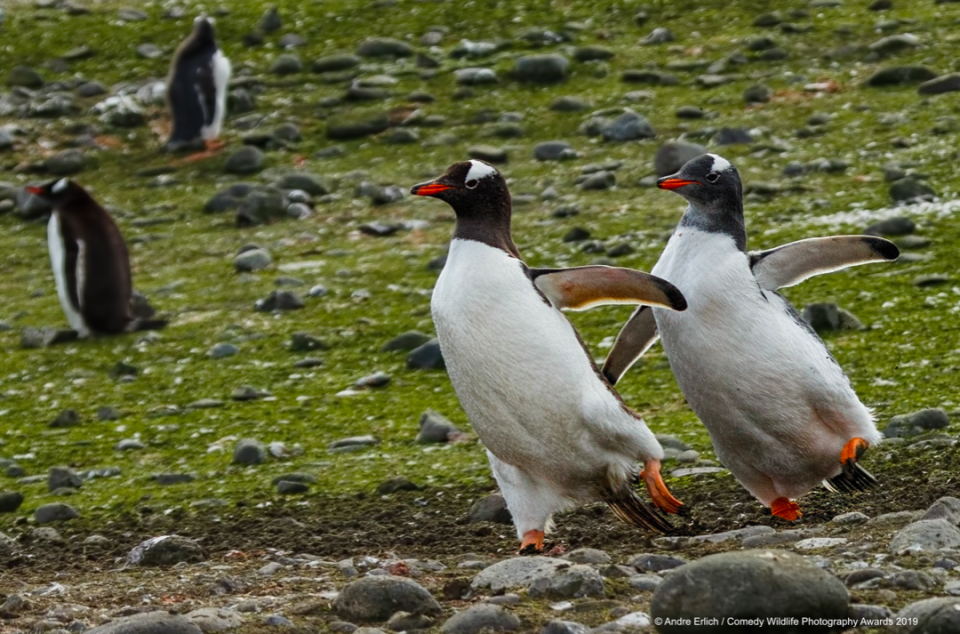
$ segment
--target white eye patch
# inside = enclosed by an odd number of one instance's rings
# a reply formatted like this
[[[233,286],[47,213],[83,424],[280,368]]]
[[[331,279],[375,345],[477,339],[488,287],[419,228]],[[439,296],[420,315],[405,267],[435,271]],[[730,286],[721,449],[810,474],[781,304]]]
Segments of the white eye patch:
[[[722,157],[714,154],[708,154],[713,158],[713,163],[711,171],[716,172],[721,172],[729,169],[732,167],[731,163]]]
[[[65,190],[68,184],[68,179],[64,178],[54,183],[51,189],[52,193],[60,193]]]
[[[474,180],[478,180],[498,173],[496,169],[487,164],[477,160],[470,160],[471,167],[466,176],[465,182],[468,182]]]

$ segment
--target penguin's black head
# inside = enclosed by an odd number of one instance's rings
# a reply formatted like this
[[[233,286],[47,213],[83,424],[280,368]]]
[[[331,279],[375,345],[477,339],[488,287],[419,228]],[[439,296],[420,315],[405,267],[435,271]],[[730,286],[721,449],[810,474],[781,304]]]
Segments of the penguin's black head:
[[[705,154],[689,161],[675,174],[661,178],[656,182],[659,188],[675,191],[689,201],[693,207],[701,211],[719,213],[727,213],[734,210],[742,210],[742,187],[738,172],[734,166],[724,158],[714,154]]]
[[[39,186],[30,186],[26,187],[26,191],[41,198],[55,208],[71,203],[87,195],[86,191],[79,185],[66,178],[64,178]]]
[[[216,40],[214,26],[215,20],[205,15],[199,15],[194,22],[194,30],[191,37],[198,45],[216,45]]]
[[[510,208],[510,197],[506,182],[497,169],[485,162],[475,159],[451,165],[442,176],[434,180],[414,186],[410,192],[415,195],[435,197],[448,203],[454,210],[458,217],[481,217],[485,214],[500,213],[506,208],[508,215]]]

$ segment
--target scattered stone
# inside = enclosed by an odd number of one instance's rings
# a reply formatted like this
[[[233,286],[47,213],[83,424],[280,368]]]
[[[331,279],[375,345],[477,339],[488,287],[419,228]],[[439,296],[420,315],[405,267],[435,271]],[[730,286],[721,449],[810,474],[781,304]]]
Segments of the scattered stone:
[[[611,560],[610,556],[605,552],[601,550],[592,548],[578,548],[566,554],[563,558],[574,563],[581,564],[590,564],[594,565],[609,564]]]
[[[430,341],[432,337],[419,331],[407,331],[395,337],[387,342],[380,348],[380,352],[405,351],[411,351]]]
[[[896,534],[890,543],[889,550],[890,554],[909,554],[923,552],[934,552],[943,548],[955,548],[960,546],[960,529],[944,519],[935,519],[917,521],[907,525]]]
[[[357,54],[361,57],[408,57],[413,56],[415,52],[412,46],[405,42],[391,38],[370,38],[363,42],[357,49]]]
[[[437,412],[432,410],[427,410],[421,416],[419,420],[419,432],[416,438],[416,442],[424,444],[431,443],[444,443],[454,441],[464,436],[463,432],[459,429],[449,420]]]
[[[534,598],[542,596],[554,599],[565,599],[604,596],[605,592],[603,578],[595,569],[588,565],[575,565],[553,571],[549,574],[534,579],[528,587],[528,594]]]
[[[8,513],[15,512],[21,505],[25,497],[19,491],[0,491],[0,513]]]
[[[436,338],[431,340],[415,349],[409,353],[406,359],[406,364],[408,369],[421,369],[432,370],[445,369],[445,364],[439,342]]]
[[[266,312],[292,310],[304,308],[305,304],[302,298],[297,294],[291,291],[281,290],[273,290],[267,297],[257,301],[255,304],[255,310],[259,312]]]
[[[198,625],[189,620],[185,616],[172,614],[165,610],[157,610],[119,618],[102,625],[84,630],[84,634],[205,634]]]
[[[927,81],[918,86],[918,90],[919,94],[928,95],[933,95],[946,93],[960,91],[960,73],[952,73],[943,75]]]
[[[498,593],[503,590],[520,587],[526,587],[535,579],[545,576],[549,576],[560,568],[569,566],[569,562],[541,556],[516,557],[500,561],[482,570],[474,579],[471,585],[474,589],[488,589],[493,593]]]
[[[349,112],[332,116],[327,121],[327,138],[335,140],[348,140],[360,138],[382,132],[389,127],[389,120],[385,112],[379,111],[372,111],[352,110]]]
[[[340,54],[325,57],[315,60],[311,66],[311,71],[315,73],[323,73],[340,72],[348,70],[357,66],[361,63],[361,59],[357,56],[346,54]]]
[[[79,513],[71,506],[63,503],[49,503],[41,506],[37,508],[34,514],[34,518],[38,524],[44,524],[61,521],[65,521],[79,517]]]
[[[960,598],[931,598],[909,604],[896,614],[895,625],[890,631],[894,634],[946,634],[952,632],[960,631]]]
[[[263,169],[265,162],[265,155],[262,150],[254,146],[246,145],[235,151],[228,157],[224,166],[225,172],[231,174],[244,175],[256,173]]]
[[[243,251],[234,258],[234,267],[237,272],[254,272],[265,269],[272,263],[272,257],[268,251],[259,247],[254,247]]]
[[[960,499],[953,497],[948,496],[939,498],[921,517],[920,520],[929,520],[940,519],[945,520],[956,526],[960,526]],[[2,500],[2,495],[0,495],[0,500]]]
[[[80,488],[82,484],[82,480],[75,470],[69,467],[52,467],[49,471],[47,480],[48,490],[53,492],[63,488]]]
[[[469,511],[466,518],[466,523],[471,524],[481,522],[490,522],[508,525],[512,525],[512,516],[502,495],[498,493],[494,493],[481,498],[474,502]]]
[[[21,87],[33,89],[39,88],[43,86],[45,82],[42,76],[35,70],[27,66],[20,65],[14,67],[10,72],[7,78],[7,84],[12,87]]]
[[[492,84],[498,83],[499,79],[495,71],[489,68],[474,67],[458,69],[454,72],[457,83],[466,86],[472,86]]]
[[[127,557],[130,564],[146,566],[168,566],[183,562],[192,563],[204,561],[206,557],[202,547],[194,540],[186,537],[175,535],[163,535],[146,540],[131,550]]]
[[[936,196],[936,192],[929,185],[922,181],[911,176],[907,176],[891,184],[890,191],[891,198],[895,201],[910,201],[922,199],[931,199]]]
[[[864,523],[870,520],[868,516],[859,512],[854,511],[841,514],[834,517],[830,520],[831,523],[843,526],[856,525]]]
[[[469,608],[450,617],[441,627],[440,631],[444,634],[478,634],[483,631],[496,632],[519,630],[521,624],[520,619],[498,605],[480,604]]]
[[[61,177],[74,175],[84,170],[87,165],[87,159],[84,153],[78,149],[69,149],[60,152],[47,159],[44,164],[47,172],[54,176]]]
[[[675,569],[658,587],[651,602],[651,615],[659,619],[691,619],[695,617],[740,617],[746,614],[753,618],[782,617],[841,619],[847,617],[849,597],[845,587],[837,578],[798,555],[779,550],[749,550],[711,555]],[[659,628],[661,632],[694,633],[702,628],[688,625]]]
[[[72,409],[65,409],[58,414],[56,418],[49,423],[49,427],[54,428],[66,428],[78,426],[80,423],[80,417],[77,411]]]
[[[864,230],[864,234],[876,236],[901,236],[911,234],[916,230],[916,224],[910,217],[895,217],[880,221],[871,225]]]
[[[328,444],[328,450],[335,453],[342,453],[356,451],[380,444],[380,440],[373,436],[367,436],[358,436],[345,438],[336,440]]]
[[[866,85],[872,87],[882,87],[913,84],[918,84],[932,80],[936,78],[937,74],[928,68],[923,66],[896,66],[881,69],[877,71],[866,80]]]
[[[577,153],[572,148],[570,144],[564,141],[549,141],[538,143],[534,148],[534,159],[541,161],[550,161],[563,160],[576,157]]]
[[[656,28],[649,34],[640,40],[640,44],[645,45],[655,45],[674,41],[675,37],[671,31],[663,26]]]
[[[884,435],[888,438],[913,436],[928,430],[941,429],[949,426],[950,420],[946,412],[939,408],[929,408],[908,414],[893,416],[884,430]]]
[[[773,91],[765,85],[757,84],[747,88],[743,95],[745,103],[750,104],[769,102],[773,95]]]
[[[236,444],[233,455],[233,464],[254,465],[265,463],[267,459],[267,452],[263,443],[255,439],[240,439]]]
[[[188,612],[185,617],[198,626],[204,633],[216,632],[239,627],[244,624],[242,617],[235,611],[227,608],[203,607]]]
[[[217,359],[229,357],[236,355],[239,351],[239,348],[235,345],[230,343],[223,342],[216,344],[207,352],[207,356],[213,359]]]
[[[712,140],[716,145],[721,146],[740,144],[751,144],[755,141],[752,136],[747,130],[743,129],[723,127],[717,133]]]
[[[26,327],[21,332],[21,348],[26,349],[30,349],[43,348],[62,343],[72,342],[78,339],[78,332],[71,330],[65,330],[53,328],[42,328]]]
[[[660,146],[654,158],[654,170],[658,176],[666,176],[678,172],[683,165],[694,158],[708,152],[707,148],[701,145],[682,141],[669,141]]]
[[[564,96],[553,101],[550,106],[550,109],[559,112],[579,112],[589,108],[590,104],[582,98],[573,96]]]
[[[342,618],[353,621],[372,622],[384,622],[399,610],[418,615],[437,616],[443,610],[430,593],[417,583],[409,579],[388,575],[381,576],[365,577],[350,583],[340,592],[334,603],[334,611]]]
[[[685,559],[668,555],[654,554],[639,554],[627,561],[627,566],[631,566],[640,572],[660,572],[673,569],[688,563]]]
[[[477,159],[493,164],[500,164],[508,162],[508,155],[506,149],[488,145],[479,145],[468,148],[467,153],[470,158]]]
[[[639,139],[654,138],[656,134],[648,120],[643,116],[631,111],[626,111],[615,119],[603,125],[601,129],[601,134],[605,141],[622,142]]]
[[[551,84],[560,82],[566,79],[569,69],[569,62],[566,57],[554,54],[522,56],[517,59],[513,72],[514,77],[518,80],[524,82],[544,84]]]

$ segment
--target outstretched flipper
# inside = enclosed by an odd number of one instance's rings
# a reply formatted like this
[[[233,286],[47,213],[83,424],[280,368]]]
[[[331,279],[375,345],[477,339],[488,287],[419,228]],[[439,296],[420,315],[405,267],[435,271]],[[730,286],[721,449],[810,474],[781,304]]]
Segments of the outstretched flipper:
[[[611,385],[615,385],[621,377],[656,341],[658,337],[656,323],[653,312],[648,306],[641,306],[624,326],[618,335],[613,347],[605,360],[602,370],[603,374]]]
[[[619,487],[605,491],[602,498],[615,514],[627,523],[662,533],[670,533],[674,528],[665,518],[660,515],[655,507],[641,499],[629,485],[625,484]]]
[[[871,236],[848,235],[806,239],[786,244],[769,250],[749,253],[750,266],[761,288],[771,291],[795,285],[813,276],[871,262],[896,260],[899,256],[899,250],[890,240]]]
[[[687,303],[681,292],[667,281],[649,274],[631,269],[595,265],[565,269],[529,269],[529,275],[535,285],[556,308],[578,310],[601,304],[638,304],[653,305],[679,311],[686,310]]]

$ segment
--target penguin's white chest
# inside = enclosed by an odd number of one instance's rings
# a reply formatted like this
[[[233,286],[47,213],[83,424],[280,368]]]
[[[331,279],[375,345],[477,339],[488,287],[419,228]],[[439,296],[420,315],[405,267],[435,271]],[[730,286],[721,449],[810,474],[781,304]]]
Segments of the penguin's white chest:
[[[591,469],[601,462],[598,449],[590,440],[590,424],[584,420],[606,406],[612,410],[607,420],[614,422],[625,416],[597,376],[569,321],[537,292],[521,262],[501,250],[476,241],[455,239],[433,294],[432,311],[448,372],[462,405],[482,441],[492,453],[505,462],[535,472],[552,472],[551,479],[561,479],[560,472],[574,473],[580,467]],[[575,463],[578,454],[583,464]],[[643,425],[633,420],[635,428]]]
[[[81,337],[89,336],[89,329],[80,311],[82,307],[74,304],[71,298],[69,275],[67,269],[68,264],[66,239],[62,231],[61,222],[59,213],[53,212],[48,223],[48,248],[58,296],[61,306],[72,329],[77,331]],[[72,272],[74,281],[77,286],[75,295],[80,299],[83,295],[83,285],[85,277],[85,250],[83,242],[78,242],[79,251],[76,264],[76,270]]]
[[[210,124],[202,127],[201,135],[204,140],[214,140],[218,138],[221,132],[226,110],[228,85],[232,70],[232,66],[228,58],[218,49],[215,53],[212,60],[214,83],[216,93],[215,108]]]

